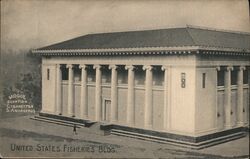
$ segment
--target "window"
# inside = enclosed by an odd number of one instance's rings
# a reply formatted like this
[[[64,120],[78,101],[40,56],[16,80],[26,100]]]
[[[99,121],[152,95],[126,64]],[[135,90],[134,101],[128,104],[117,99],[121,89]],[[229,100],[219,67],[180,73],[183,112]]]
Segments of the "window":
[[[135,85],[144,85],[145,84],[145,80],[146,70],[145,72],[142,68],[142,66],[138,66],[135,70]]]
[[[128,82],[128,72],[129,71],[125,70],[125,66],[119,66],[118,71],[117,69],[118,79],[118,84],[127,84]]]
[[[50,69],[47,69],[47,80],[50,80]]]
[[[206,78],[206,73],[202,73],[202,88],[205,88]]]
[[[243,72],[243,84],[248,84],[248,72],[249,71],[245,70]]]
[[[66,67],[62,67],[61,72],[62,70],[62,80],[68,80],[68,69]]]
[[[81,69],[79,67],[75,67],[74,70],[74,81],[77,82],[81,81]]]
[[[164,71],[162,71],[160,66],[154,66],[154,69],[152,70],[153,72],[153,85],[158,86],[162,86],[164,81]]]
[[[224,77],[225,79],[224,75],[224,71],[222,70],[218,71],[217,72],[217,86],[224,86]]]
[[[108,68],[108,66],[103,66],[102,69],[102,78],[101,76],[102,80],[102,83],[111,83],[111,69]]]
[[[96,78],[96,70],[92,68],[94,67],[89,67],[87,70],[87,81],[90,82],[95,82]]]
[[[231,85],[237,85],[237,71],[239,70],[235,70],[231,71]]]

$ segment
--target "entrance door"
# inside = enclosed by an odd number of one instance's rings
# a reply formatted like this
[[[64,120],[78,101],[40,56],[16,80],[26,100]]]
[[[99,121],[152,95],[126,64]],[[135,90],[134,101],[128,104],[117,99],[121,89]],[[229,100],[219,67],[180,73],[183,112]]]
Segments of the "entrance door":
[[[223,130],[224,128],[224,120],[225,122],[224,118],[225,114],[224,116],[224,92],[223,90],[219,90],[217,94],[217,126],[218,130]]]
[[[106,122],[110,121],[110,114],[111,100],[108,99],[104,99],[102,109],[102,121],[106,121]]]

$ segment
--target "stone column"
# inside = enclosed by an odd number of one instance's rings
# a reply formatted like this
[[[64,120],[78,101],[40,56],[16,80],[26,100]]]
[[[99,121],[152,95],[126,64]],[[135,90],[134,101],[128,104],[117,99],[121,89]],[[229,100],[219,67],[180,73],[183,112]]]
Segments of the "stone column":
[[[95,93],[95,103],[96,101],[95,108],[95,117],[96,121],[100,121],[101,115],[101,105],[102,107],[101,102],[101,77],[102,75],[101,70],[101,66],[99,65],[94,65],[93,68],[96,69],[96,84],[95,88],[96,86]]]
[[[128,85],[127,102],[127,123],[128,125],[132,125],[132,127],[135,123],[135,116],[134,99],[134,66],[132,65],[128,65],[124,67],[126,68],[124,69],[128,70]]]
[[[239,126],[243,126],[244,124],[244,116],[243,112],[244,114],[243,109],[244,109],[243,102],[243,94],[244,96],[243,91],[243,70],[245,70],[245,67],[241,66],[240,65],[237,75],[237,87],[238,85],[237,94],[237,118],[238,116],[237,125]]]
[[[169,75],[168,77],[169,72],[168,74],[169,71],[167,66],[162,66],[162,68],[161,68],[164,72],[164,99],[163,114],[163,124],[164,130],[168,130],[169,128],[169,123],[168,125],[169,120],[168,120],[169,118],[168,113],[169,115],[168,109],[169,105],[168,107],[169,101],[169,96],[168,96],[170,92],[169,93],[169,89],[170,85],[168,85],[169,79],[168,81],[169,77],[168,79]]]
[[[81,89],[80,104],[80,110],[81,118],[85,119],[88,118],[88,111],[87,102],[88,104],[87,98],[88,100],[87,95],[88,97],[87,90],[87,66],[83,64],[81,65],[79,65],[79,67],[81,70]]]
[[[225,83],[224,81],[225,86],[224,99],[225,115],[225,128],[231,128],[231,114],[233,113],[231,109],[231,72],[233,69],[234,68],[230,66],[226,68],[225,75]]]
[[[73,66],[72,64],[68,64],[66,67],[68,68],[68,115],[74,117],[74,97],[73,93],[74,95],[73,90],[74,90],[73,87],[73,82],[74,78],[73,80],[74,77]]]
[[[57,114],[61,115],[62,113],[62,105],[60,104],[62,104],[61,100],[62,100],[61,94],[62,96],[61,89],[61,83],[62,79],[61,66],[62,65],[58,64],[56,66],[56,107],[55,111],[56,109],[56,114]]]
[[[148,129],[152,128],[152,122],[153,124],[152,115],[153,111],[152,106],[153,102],[152,104],[152,76],[153,78],[152,70],[152,66],[148,65],[149,66],[143,66],[143,70],[146,70],[146,74],[145,89],[145,109],[144,124],[145,128],[150,128]]]
[[[118,94],[117,89],[117,66],[115,65],[111,65],[110,64],[109,69],[111,69],[111,122],[116,122],[118,119],[118,105],[117,101],[118,99],[117,92]]]

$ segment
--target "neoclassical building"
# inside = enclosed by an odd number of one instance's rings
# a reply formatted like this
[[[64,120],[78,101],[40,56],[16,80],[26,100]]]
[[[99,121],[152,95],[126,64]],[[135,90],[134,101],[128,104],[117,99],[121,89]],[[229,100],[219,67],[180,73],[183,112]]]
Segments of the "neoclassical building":
[[[83,123],[87,121],[102,123],[101,129],[120,135],[165,143],[169,143],[194,148],[201,148],[244,136],[244,128],[249,127],[249,87],[250,75],[249,71],[250,63],[250,33],[236,32],[187,26],[183,28],[175,28],[152,30],[106,33],[90,34],[34,50],[33,53],[42,56],[42,109],[40,115],[48,118],[71,119]]]

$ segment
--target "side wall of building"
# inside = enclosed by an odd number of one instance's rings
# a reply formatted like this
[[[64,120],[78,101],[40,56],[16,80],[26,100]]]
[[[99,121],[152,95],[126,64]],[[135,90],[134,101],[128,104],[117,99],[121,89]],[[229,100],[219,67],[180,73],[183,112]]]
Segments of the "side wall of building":
[[[217,116],[216,113],[217,89],[217,71],[215,67],[211,67],[207,66],[209,67],[197,67],[196,70],[196,115],[195,113],[196,121],[196,133],[212,132],[217,129],[216,128],[216,120]]]
[[[42,70],[42,112],[53,113],[55,112],[55,104],[56,98],[55,94],[56,84],[56,69],[55,65],[51,64],[46,64],[46,63],[43,57]]]
[[[218,69],[225,70],[228,66],[233,68],[237,72],[240,66],[245,66],[248,70],[250,65],[250,58],[231,56],[232,57],[218,56],[197,56],[196,79],[196,93],[195,128],[195,134],[198,135],[208,134],[214,132],[220,131],[225,129],[226,117],[226,112],[225,99],[226,101],[225,92],[225,86],[217,86],[217,73]],[[231,113],[230,117],[232,128],[237,126],[237,121],[239,117],[238,113],[237,96],[238,85],[230,85],[231,99],[230,103],[231,107]],[[243,84],[243,108],[245,112],[243,112],[244,124],[248,125],[250,121],[246,118],[249,116],[249,84]],[[249,79],[249,69],[248,71],[248,81]],[[235,77],[236,79],[239,77]]]

